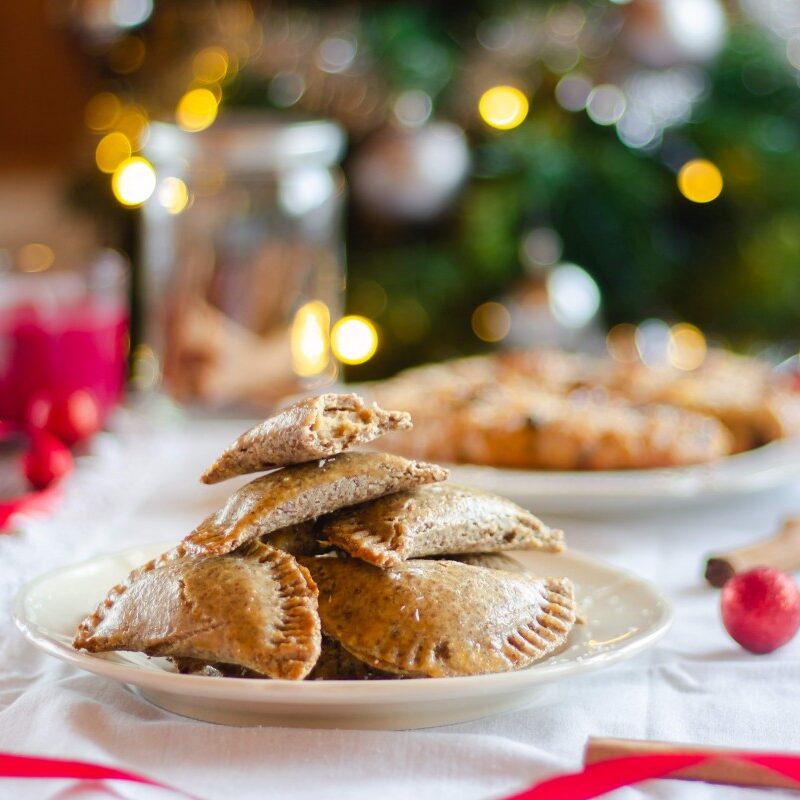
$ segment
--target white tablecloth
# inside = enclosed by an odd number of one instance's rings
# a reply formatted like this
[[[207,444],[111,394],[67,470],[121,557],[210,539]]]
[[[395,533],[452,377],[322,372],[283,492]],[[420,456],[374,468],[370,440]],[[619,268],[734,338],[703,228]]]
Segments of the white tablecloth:
[[[241,422],[171,420],[158,430],[125,416],[114,434],[100,435],[71,480],[65,504],[53,518],[26,523],[22,531],[0,538],[0,599],[5,607],[0,632],[0,750],[97,761],[141,772],[207,800],[266,798],[374,800],[491,800],[550,775],[578,769],[588,735],[671,740],[747,748],[800,751],[800,637],[771,656],[753,656],[729,640],[718,619],[718,593],[701,580],[704,554],[745,543],[774,529],[784,514],[800,511],[800,488],[704,509],[675,508],[667,515],[619,519],[551,520],[565,527],[570,545],[650,578],[671,597],[677,613],[672,631],[653,650],[609,670],[562,683],[546,705],[460,725],[406,733],[225,727],[191,721],[158,709],[116,683],[81,672],[37,651],[16,631],[11,618],[12,599],[23,582],[60,565],[145,542],[178,539],[227,496],[230,486],[202,487],[195,477],[221,446],[241,430]],[[114,783],[112,796],[103,786],[63,782],[0,781],[1,798],[167,797],[165,792]],[[616,792],[615,798],[744,798],[764,796],[761,792],[674,781],[659,781]]]

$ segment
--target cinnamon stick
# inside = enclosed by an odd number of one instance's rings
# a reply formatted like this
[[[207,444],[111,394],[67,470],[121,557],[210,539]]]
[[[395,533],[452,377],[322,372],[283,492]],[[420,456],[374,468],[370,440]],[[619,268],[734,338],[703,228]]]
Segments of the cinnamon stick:
[[[751,545],[709,558],[706,565],[705,578],[712,586],[721,587],[732,575],[760,566],[774,567],[789,572],[800,570],[800,517],[793,517],[786,520],[778,533],[770,538],[759,541]]]
[[[731,758],[748,751],[723,748],[654,741],[596,738],[588,738],[584,755],[584,763],[589,764],[609,759],[627,756],[693,752],[714,756],[707,761],[677,771],[665,777],[671,779],[696,780],[720,784],[749,787],[778,788],[800,790],[800,783],[764,767]]]

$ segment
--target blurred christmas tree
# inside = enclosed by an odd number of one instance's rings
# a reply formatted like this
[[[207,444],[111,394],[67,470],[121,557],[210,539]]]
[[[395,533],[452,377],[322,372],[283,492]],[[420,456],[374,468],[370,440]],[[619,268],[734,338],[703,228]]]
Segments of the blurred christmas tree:
[[[252,107],[333,117],[346,127],[352,141],[346,167],[353,196],[348,235],[348,311],[377,321],[382,343],[374,359],[354,372],[357,378],[386,374],[409,364],[477,350],[508,335],[515,301],[502,298],[534,295],[537,286],[559,322],[578,327],[592,318],[592,287],[599,286],[605,322],[685,319],[738,346],[765,339],[794,341],[800,316],[800,90],[800,12],[795,2],[746,0],[724,6],[717,0],[655,0],[564,2],[384,3],[252,6],[245,2],[188,3],[160,0],[141,20],[94,45],[110,67],[110,90],[134,98],[151,116],[169,118],[183,93],[198,85],[209,86],[224,108]],[[564,263],[579,265],[564,272],[560,299],[552,278]],[[109,0],[109,6],[149,8],[144,0]]]

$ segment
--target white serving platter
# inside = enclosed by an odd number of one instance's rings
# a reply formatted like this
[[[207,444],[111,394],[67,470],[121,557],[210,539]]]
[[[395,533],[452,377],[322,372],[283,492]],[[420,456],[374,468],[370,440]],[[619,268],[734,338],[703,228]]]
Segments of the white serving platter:
[[[451,481],[507,496],[540,514],[590,515],[628,513],[632,511],[658,511],[673,507],[677,500],[683,505],[707,503],[754,494],[783,487],[800,478],[800,441],[796,439],[776,441],[754,450],[726,457],[712,463],[693,466],[645,470],[580,472],[518,470],[469,465],[449,465]]]
[[[297,727],[380,729],[408,729],[457,723],[526,706],[545,699],[544,689],[564,690],[560,702],[569,702],[568,683],[587,673],[609,667],[648,648],[667,632],[672,616],[670,604],[651,583],[590,557],[569,551],[562,554],[515,553],[536,574],[566,576],[575,581],[578,600],[587,623],[575,626],[566,647],[556,654],[522,671],[454,678],[354,681],[300,681],[221,678],[177,674],[166,660],[133,653],[90,654],[74,650],[71,643],[76,626],[113,585],[133,569],[169,547],[164,543],[101,556],[45,574],[26,585],[17,596],[15,611],[17,625],[30,641],[51,655],[90,672],[121,683],[163,709],[192,718],[229,725],[273,725]]]

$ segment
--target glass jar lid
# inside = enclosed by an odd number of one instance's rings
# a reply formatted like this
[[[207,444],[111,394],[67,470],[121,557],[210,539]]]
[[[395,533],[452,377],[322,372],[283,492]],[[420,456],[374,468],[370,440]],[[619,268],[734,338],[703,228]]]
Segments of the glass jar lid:
[[[262,113],[236,112],[220,118],[209,128],[200,132],[188,133],[169,123],[158,122],[152,123],[145,153],[156,165],[174,164],[183,161],[192,170],[200,161],[202,166],[211,165],[233,172],[282,171],[301,165],[327,167],[337,164],[343,155],[346,140],[343,129],[335,122],[324,120],[290,120]]]

